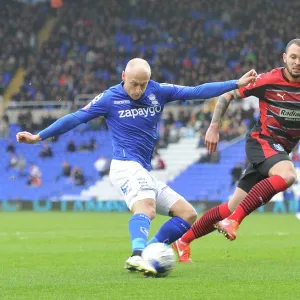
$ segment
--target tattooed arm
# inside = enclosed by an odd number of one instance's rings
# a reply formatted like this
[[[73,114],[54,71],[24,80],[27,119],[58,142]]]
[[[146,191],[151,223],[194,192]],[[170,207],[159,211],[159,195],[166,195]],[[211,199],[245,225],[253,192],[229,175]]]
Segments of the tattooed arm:
[[[219,130],[222,118],[223,118],[228,107],[230,103],[233,99],[242,99],[242,98],[238,90],[234,90],[224,94],[219,97],[215,108],[210,126],[207,131],[205,138],[205,144],[207,148],[209,153],[212,153],[216,151],[217,146],[219,139]]]

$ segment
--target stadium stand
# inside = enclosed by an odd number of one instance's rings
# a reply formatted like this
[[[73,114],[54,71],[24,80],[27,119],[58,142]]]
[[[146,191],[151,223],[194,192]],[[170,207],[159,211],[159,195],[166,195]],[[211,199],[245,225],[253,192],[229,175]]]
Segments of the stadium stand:
[[[277,66],[286,41],[300,34],[298,26],[293,33],[289,29],[291,24],[297,24],[300,3],[294,2],[264,0],[257,14],[258,2],[236,1],[190,1],[188,6],[184,1],[174,0],[171,7],[167,2],[142,0],[129,2],[113,0],[109,2],[86,0],[79,2],[65,0],[51,36],[43,45],[40,52],[35,51],[33,34],[52,13],[47,6],[39,4],[28,9],[25,4],[10,4],[1,12],[6,28],[0,37],[14,44],[13,51],[3,49],[0,62],[3,66],[2,87],[6,87],[16,68],[21,64],[25,69],[25,82],[19,92],[12,97],[11,102],[21,103],[34,100],[38,103],[49,101],[73,101],[78,94],[95,94],[120,81],[120,74],[128,59],[137,56],[147,59],[152,67],[153,79],[162,82],[171,82],[187,85],[199,84],[204,82],[236,78],[254,66],[259,73]],[[0,139],[2,168],[1,186],[3,198],[29,200],[59,197],[63,194],[83,195],[96,196],[87,192],[99,183],[99,175],[92,165],[100,155],[111,158],[110,134],[104,129],[96,132],[83,128],[67,134],[50,144],[53,154],[50,158],[39,158],[40,146],[16,145],[17,158],[22,153],[27,163],[24,173],[28,174],[28,164],[33,161],[42,171],[42,183],[40,187],[25,187],[28,178],[16,168],[6,168],[11,157],[5,150],[9,140],[15,140],[15,133],[21,129],[37,131],[52,120],[46,117],[42,125],[35,121],[23,111],[18,123],[10,125],[9,138]],[[160,124],[160,139],[157,149],[166,161],[167,171],[157,171],[174,188],[191,200],[204,200],[225,199],[231,193],[230,180],[230,170],[236,162],[244,160],[243,140],[220,151],[220,162],[216,164],[194,162],[199,160],[203,145],[203,138],[211,117],[211,110],[203,105],[188,109],[188,103],[165,112]],[[244,109],[239,105],[234,105],[223,124],[221,139],[227,141],[240,137],[251,127],[257,116],[254,108]],[[81,168],[86,178],[84,187],[76,185],[71,179],[57,178],[64,160]],[[171,151],[181,156],[176,149],[187,143],[196,155],[173,170],[173,163],[167,160]],[[68,141],[76,138],[76,144],[88,143],[93,136],[98,147],[94,151],[69,153],[65,151]],[[21,7],[23,13],[22,18],[14,24],[15,12]],[[217,167],[218,185],[210,184],[212,176],[216,176]],[[5,65],[14,60],[13,67]],[[271,5],[277,10],[266,9]],[[237,153],[233,159],[229,153]],[[28,59],[34,55],[37,59]],[[288,14],[289,22],[285,19]]]
[[[42,27],[45,20],[45,15],[47,14],[48,6],[44,3],[33,6],[29,6],[23,3],[12,1],[10,1],[1,7],[0,16],[1,29],[0,40],[1,44],[6,46],[1,47],[0,56],[0,75],[1,95],[7,86],[17,68],[21,66],[26,68],[30,59],[35,52],[38,29]]]
[[[184,1],[175,0],[171,7],[167,2],[142,0],[138,1],[112,1],[108,4],[101,1],[86,0],[81,2],[67,1],[50,39],[46,41],[36,62],[28,67],[26,73],[26,80],[21,92],[14,96],[14,100],[30,99],[45,100],[73,99],[75,94],[97,93],[108,86],[119,82],[120,74],[126,62],[131,57],[139,56],[148,60],[152,65],[153,79],[163,82],[175,82],[179,84],[192,84],[210,81],[226,80],[230,78],[236,78],[250,68],[254,67],[260,72],[273,68],[284,50],[285,42],[299,35],[299,29],[295,27],[295,33],[289,30],[291,24],[297,24],[299,7],[299,3],[295,1],[288,2],[280,0],[274,1],[266,0],[261,3],[241,1],[237,7],[235,0],[210,2],[202,1],[190,1],[188,6]],[[285,15],[289,15],[289,22],[285,22]],[[260,12],[256,13],[259,5]],[[89,9],[91,2],[93,9]],[[268,9],[270,5],[275,9]],[[235,7],[231,12],[230,7]]]

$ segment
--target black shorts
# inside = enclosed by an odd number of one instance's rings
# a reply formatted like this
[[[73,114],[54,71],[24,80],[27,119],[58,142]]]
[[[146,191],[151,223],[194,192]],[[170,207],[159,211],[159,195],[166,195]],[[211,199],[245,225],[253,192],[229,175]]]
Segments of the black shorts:
[[[287,160],[291,161],[289,154],[283,147],[282,145],[275,141],[272,137],[268,137],[255,132],[248,135],[246,141],[246,152],[249,162],[237,185],[237,186],[243,190],[247,193],[251,190],[253,186],[262,180],[268,177],[269,170],[276,164],[281,161]]]

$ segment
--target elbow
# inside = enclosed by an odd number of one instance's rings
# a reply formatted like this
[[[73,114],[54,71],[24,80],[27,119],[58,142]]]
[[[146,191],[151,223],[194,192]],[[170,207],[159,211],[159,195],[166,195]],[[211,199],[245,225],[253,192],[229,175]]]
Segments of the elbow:
[[[231,91],[229,92],[228,92],[224,94],[223,95],[226,101],[229,103],[233,100],[234,100],[235,97],[234,92],[235,91]]]

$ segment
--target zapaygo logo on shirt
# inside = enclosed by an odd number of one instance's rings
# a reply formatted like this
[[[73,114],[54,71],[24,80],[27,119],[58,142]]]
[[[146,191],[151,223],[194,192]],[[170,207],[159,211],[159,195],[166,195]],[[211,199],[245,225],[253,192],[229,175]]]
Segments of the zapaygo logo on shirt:
[[[148,117],[149,116],[155,116],[153,115],[158,114],[162,111],[162,107],[160,106],[156,106],[152,107],[149,107],[133,109],[122,110],[118,111],[119,115],[119,118],[132,117],[133,119],[138,116]]]

